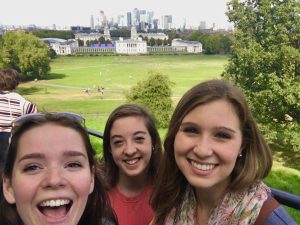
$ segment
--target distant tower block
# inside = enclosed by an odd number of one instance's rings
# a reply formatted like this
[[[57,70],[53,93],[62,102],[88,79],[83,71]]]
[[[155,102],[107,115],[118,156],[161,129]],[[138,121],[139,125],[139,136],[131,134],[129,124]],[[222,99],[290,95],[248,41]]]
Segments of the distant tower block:
[[[131,29],[131,39],[133,40],[137,40],[138,37],[137,32],[136,26],[132,26]]]
[[[110,31],[108,26],[106,23],[104,30],[104,36],[105,40],[111,40]]]
[[[93,31],[95,28],[94,23],[94,19],[93,15],[91,15],[90,20],[90,26]]]

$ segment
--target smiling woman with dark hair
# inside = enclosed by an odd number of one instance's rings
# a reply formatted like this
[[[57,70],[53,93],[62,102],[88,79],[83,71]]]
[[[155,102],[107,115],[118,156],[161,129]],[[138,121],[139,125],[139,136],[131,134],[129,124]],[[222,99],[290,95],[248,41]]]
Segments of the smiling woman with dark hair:
[[[153,211],[150,206],[149,201],[153,186],[153,182],[157,171],[157,167],[162,153],[160,137],[155,125],[154,118],[143,108],[134,104],[125,104],[116,108],[110,115],[105,126],[103,141],[104,169],[103,173],[108,186],[107,188],[112,206],[116,213],[120,225],[148,225],[153,217]]]
[[[155,217],[152,225],[255,225],[259,224],[270,225],[292,225],[296,224],[293,220],[271,195],[270,189],[262,181],[268,174],[272,166],[272,158],[270,150],[260,131],[241,91],[235,86],[223,80],[210,80],[196,85],[185,93],[179,102],[172,116],[164,144],[164,155],[159,168],[153,193],[151,204],[155,212]]]
[[[54,114],[31,114],[20,117],[13,123],[12,136],[2,177],[0,201],[0,220],[1,225],[40,225],[44,224],[85,225],[113,225],[117,224],[113,211],[110,206],[106,192],[101,178],[96,171],[98,166],[95,157],[95,152],[91,145],[88,135],[83,125],[83,119],[79,115],[67,113],[58,113]]]

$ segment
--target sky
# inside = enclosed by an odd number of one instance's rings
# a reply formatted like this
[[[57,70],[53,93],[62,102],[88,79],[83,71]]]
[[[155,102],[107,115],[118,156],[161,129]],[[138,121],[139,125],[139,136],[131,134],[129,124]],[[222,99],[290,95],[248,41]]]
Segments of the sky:
[[[73,0],[51,0],[47,1],[41,0],[6,0],[1,3],[0,16],[0,25],[25,25],[34,24],[38,26],[52,26],[54,23],[57,27],[64,26],[90,26],[90,17],[93,15],[96,19],[100,10],[103,10],[108,19],[112,17],[116,19],[117,15],[124,15],[135,8],[142,9],[149,11],[154,11],[154,18],[159,18],[163,15],[172,15],[174,24],[178,28],[182,25],[185,19],[187,26],[194,26],[198,27],[201,21],[205,21],[209,28],[214,22],[218,28],[228,28],[230,25],[225,14],[226,10],[226,3],[229,0],[183,0],[181,1],[171,0],[110,0],[106,1],[92,0],[77,1]]]

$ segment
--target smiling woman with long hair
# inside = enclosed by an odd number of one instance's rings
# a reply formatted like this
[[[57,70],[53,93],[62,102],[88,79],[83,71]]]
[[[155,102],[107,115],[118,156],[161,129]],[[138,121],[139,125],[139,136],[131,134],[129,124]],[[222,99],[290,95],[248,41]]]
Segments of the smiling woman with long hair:
[[[242,93],[237,87],[222,80],[210,80],[196,85],[185,93],[179,102],[172,116],[164,144],[164,155],[160,165],[158,175],[154,187],[152,204],[155,214],[153,225],[238,225],[260,224],[273,225],[296,224],[286,212],[271,195],[270,189],[262,181],[268,174],[272,165],[272,158],[270,150],[259,130]],[[270,210],[263,219],[264,212],[268,206]]]
[[[95,152],[91,145],[87,132],[83,125],[83,119],[79,115],[67,113],[56,113],[52,114],[28,114],[15,120],[13,124],[12,134],[6,162],[2,176],[0,204],[0,225],[35,225],[50,224],[79,225],[114,225],[118,223],[110,206],[103,182],[97,171],[98,166],[95,156]]]
[[[148,225],[153,218],[153,211],[150,206],[149,200],[152,192],[153,184],[157,170],[157,166],[161,157],[161,143],[158,131],[155,126],[154,118],[143,108],[134,104],[125,104],[118,107],[110,114],[105,127],[103,141],[104,168],[103,173],[107,184],[107,188],[112,206],[116,213],[120,225]]]

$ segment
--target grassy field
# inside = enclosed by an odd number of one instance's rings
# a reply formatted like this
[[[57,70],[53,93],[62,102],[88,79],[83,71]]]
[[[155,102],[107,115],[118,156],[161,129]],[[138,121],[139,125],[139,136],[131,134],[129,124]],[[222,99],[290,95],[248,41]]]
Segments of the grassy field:
[[[51,64],[51,74],[43,80],[34,81],[21,84],[17,91],[32,101],[37,104],[39,111],[45,111],[49,112],[60,111],[68,111],[82,114],[85,118],[87,127],[94,129],[98,131],[103,131],[106,120],[110,112],[119,105],[125,102],[124,93],[139,81],[146,78],[150,70],[158,70],[164,74],[169,76],[170,80],[174,83],[173,90],[174,105],[184,92],[195,84],[207,79],[218,78],[226,65],[228,58],[225,56],[214,56],[190,55],[188,56],[110,56],[88,57],[60,57],[54,60]],[[294,169],[288,168],[279,163],[281,159],[276,156],[276,160],[271,173],[265,181],[270,186],[300,195],[300,168],[294,165]],[[102,141],[96,138],[92,138],[92,142],[100,155],[102,146]],[[290,214],[300,223],[300,212],[296,210],[288,209]],[[105,88],[103,97],[97,90],[97,86]],[[165,131],[160,130],[163,139]],[[83,91],[88,88],[89,94]]]
[[[91,116],[96,115],[98,118],[103,116],[105,117],[117,106],[124,103],[124,92],[128,90],[139,81],[143,80],[147,77],[150,70],[157,70],[168,76],[173,83],[174,81],[173,91],[174,103],[188,89],[195,84],[211,78],[219,77],[227,61],[227,56],[211,56],[194,55],[190,56],[113,56],[91,57],[61,57],[55,60],[51,64],[51,74],[46,79],[22,84],[18,89],[19,92],[37,104],[40,111],[70,111],[83,114],[89,122]],[[104,96],[97,92],[97,86],[104,87]],[[88,94],[83,91],[88,88],[90,89]],[[92,128],[97,128],[91,124]]]

